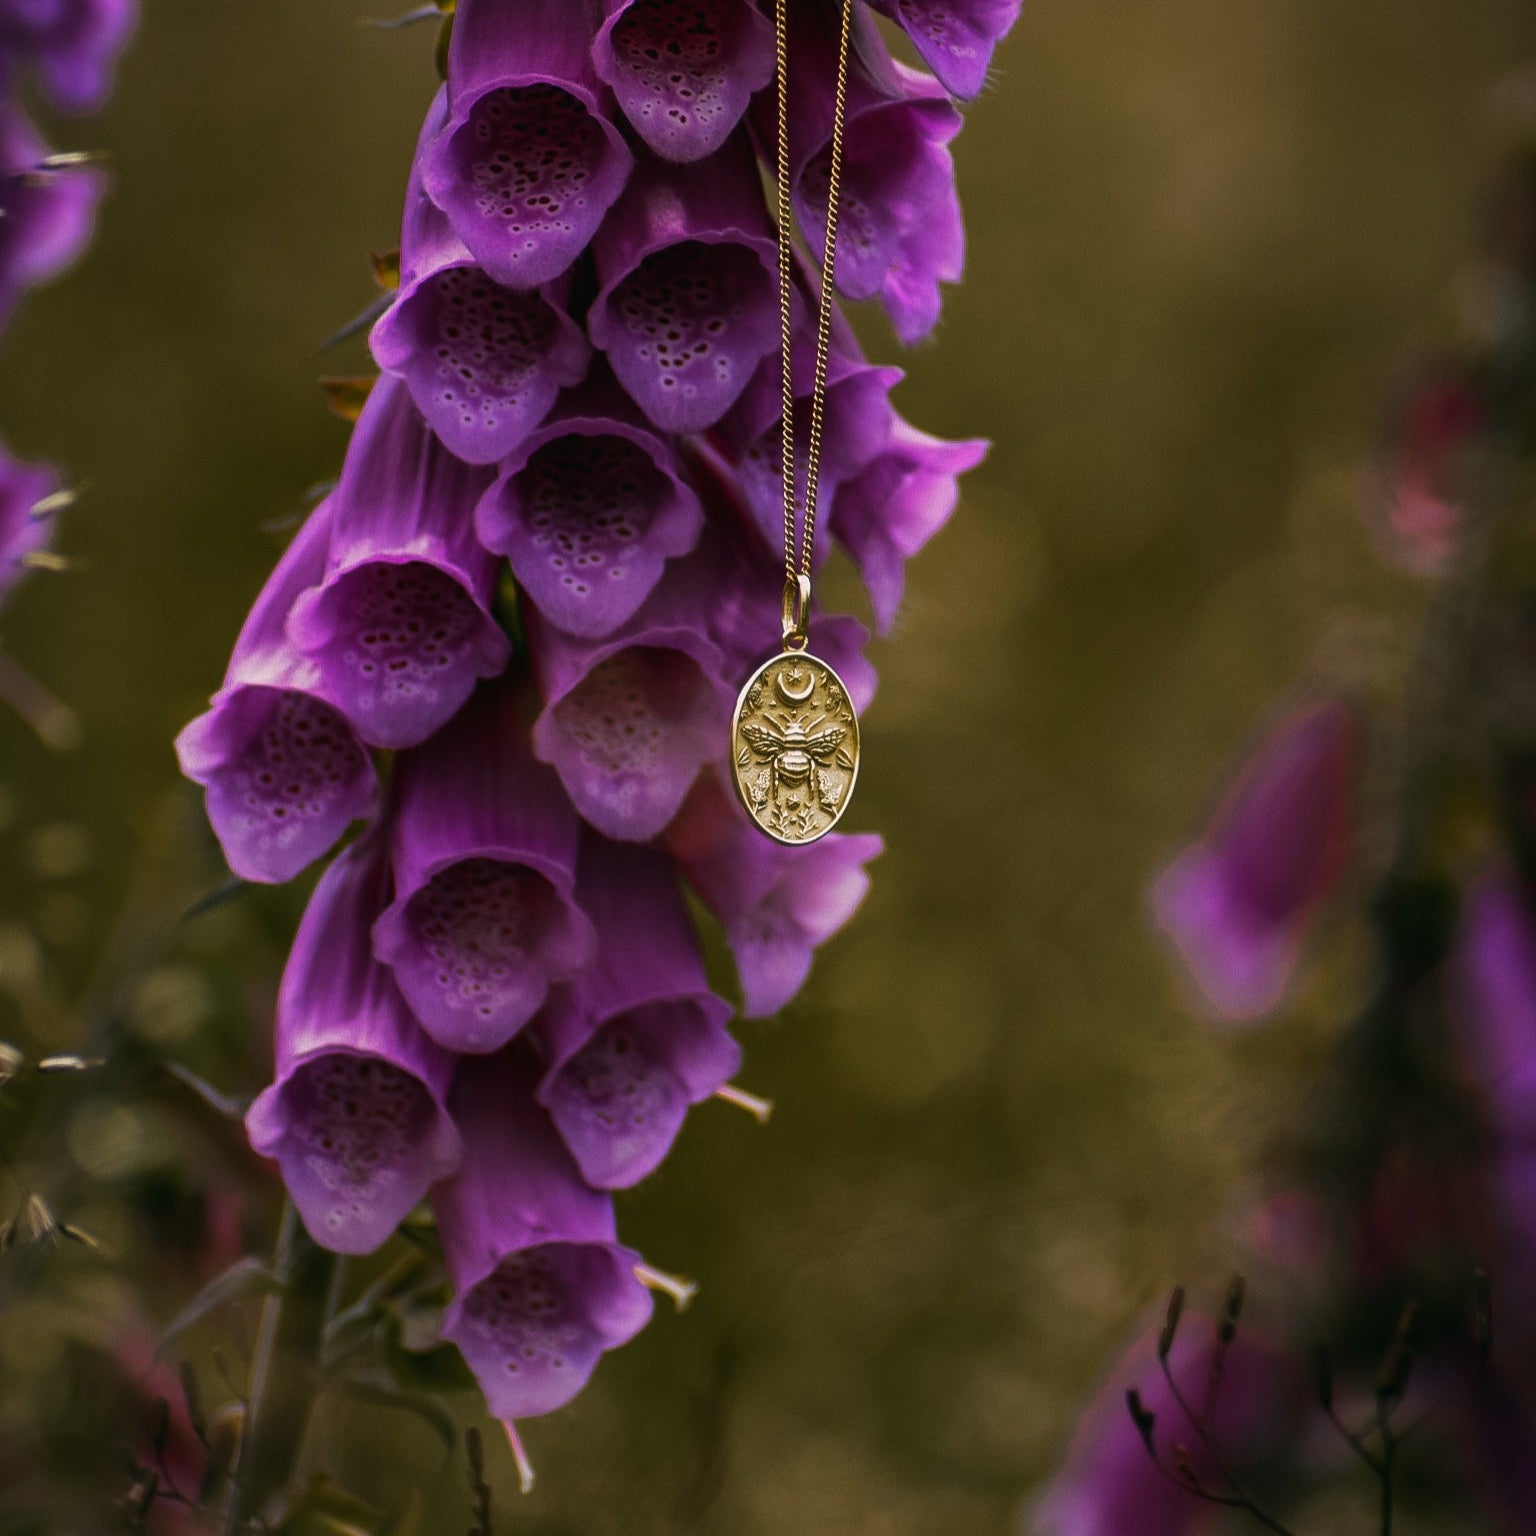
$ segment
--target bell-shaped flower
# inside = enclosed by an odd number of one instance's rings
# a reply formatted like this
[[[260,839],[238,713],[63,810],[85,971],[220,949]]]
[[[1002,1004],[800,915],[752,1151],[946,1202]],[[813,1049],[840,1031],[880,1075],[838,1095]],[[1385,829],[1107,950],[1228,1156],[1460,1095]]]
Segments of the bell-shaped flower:
[[[0,7],[0,81],[8,81],[20,70],[34,68],[52,104],[63,112],[93,112],[103,104],[111,88],[114,65],[136,24],[137,0],[10,0]]]
[[[295,602],[288,629],[295,645],[314,660],[327,689],[365,742],[395,749],[421,743],[457,712],[480,678],[499,674],[509,656],[509,641],[490,611],[499,563],[474,537],[473,508],[491,479],[489,471],[468,466],[447,452],[416,411],[405,385],[386,375],[375,386],[357,423],[331,503],[331,537],[324,578]]]
[[[941,306],[939,284],[958,282],[964,263],[964,232],[949,143],[963,123],[944,91],[928,76],[893,61],[871,19],[861,13],[853,17],[857,38],[849,66],[835,279],[837,291],[853,300],[880,299],[900,340],[908,345],[926,336],[937,322]],[[792,24],[789,81],[790,161],[793,209],[818,260],[824,247],[834,121],[838,21],[835,7],[805,7]],[[775,103],[765,93],[754,106],[754,122],[763,141],[772,148],[778,141]]]
[[[1180,1481],[1176,1471],[1181,1455],[1204,1487],[1226,1495],[1228,1468],[1242,1472],[1261,1463],[1282,1444],[1302,1405],[1298,1380],[1274,1345],[1245,1327],[1223,1351],[1215,1388],[1212,1374],[1218,1350],[1215,1319],[1186,1313],[1169,1352],[1168,1367],[1179,1394],[1195,1414],[1209,1413],[1222,1459],[1215,1459],[1160,1370],[1155,1332],[1138,1337],[1082,1412],[1063,1465],[1036,1502],[1027,1528],[1035,1536],[1191,1536],[1209,1529],[1211,1507]],[[1127,1406],[1127,1390],[1134,1389],[1150,1416],[1150,1450]]]
[[[828,516],[836,489],[846,480],[863,471],[887,448],[897,419],[888,396],[904,376],[900,368],[875,366],[863,360],[847,327],[835,325],[829,359],[817,501],[818,518]],[[780,549],[783,541],[781,360],[769,355],[719,427],[717,438],[733,468],[749,511],[769,549]],[[814,372],[815,329],[807,322],[798,328],[792,350],[794,401],[796,505],[804,506]]]
[[[407,187],[402,233],[400,283],[396,298],[373,328],[370,346],[380,367],[403,378],[418,409],[452,453],[472,464],[490,464],[506,456],[546,416],[561,390],[581,381],[591,353],[584,334],[567,313],[565,278],[540,287],[513,289],[498,284],[482,270],[454,233],[446,215],[427,196],[420,182],[421,149]],[[447,119],[446,87],[430,108],[420,140],[429,144]]]
[[[1292,712],[1266,736],[1228,793],[1204,835],[1165,867],[1152,889],[1153,912],[1210,1008],[1229,1021],[1252,1021],[1272,1012],[1283,1001],[1297,965],[1310,916],[1336,886],[1348,859],[1353,829],[1352,796],[1358,748],[1355,718],[1342,702],[1331,700]]]
[[[702,0],[681,6],[674,0],[607,0],[609,14],[592,45],[595,71],[611,87],[629,123],[655,154],[676,162],[700,160],[718,149],[744,114],[752,94],[766,86],[775,72],[773,23],[748,0]]]
[[[536,1064],[514,1046],[507,1052],[461,1065],[450,1102],[466,1148],[458,1174],[434,1190],[433,1201],[446,1267],[456,1294],[444,1320],[443,1335],[457,1346],[477,1378],[491,1413],[506,1422],[547,1413],[567,1404],[585,1385],[603,1352],[627,1343],[651,1319],[651,1294],[635,1274],[639,1256],[618,1244],[611,1197],[589,1188],[543,1107],[533,1097]]]
[[[442,1046],[458,1052],[482,1053],[504,1046],[543,1005],[551,984],[571,978],[593,958],[594,931],[575,900],[578,821],[552,770],[532,758],[528,745],[530,715],[522,692],[500,682],[485,687],[452,723],[396,763],[391,828],[395,895],[374,928],[375,953],[388,966],[423,1027]]]
[[[740,133],[706,161],[680,166],[648,158],[640,163],[625,193],[594,240],[593,255],[601,289],[587,316],[588,333],[645,415],[662,431],[696,432],[717,422],[744,391],[762,361],[780,345],[775,239],[768,221],[757,165],[745,135]]]
[[[1536,1138],[1536,926],[1526,897],[1512,872],[1502,869],[1485,873],[1471,888],[1464,903],[1455,970],[1458,996],[1456,1041],[1472,1079],[1489,1105],[1498,1134]]]
[[[458,0],[448,56],[448,116],[442,128],[420,151],[421,174],[428,195],[448,216],[455,232],[489,276],[510,287],[527,288],[546,284],[566,271],[589,242],[628,178],[633,158],[609,113],[609,93],[593,72],[589,51],[601,18],[596,0]]]
[[[368,1253],[379,1247],[434,1184],[458,1166],[462,1144],[444,1106],[454,1059],[422,1034],[389,975],[372,957],[368,932],[387,895],[388,863],[378,835],[370,834],[341,854],[318,883],[296,936],[278,997],[275,1080],[252,1104],[246,1122],[253,1149],[277,1160],[295,1206],[315,1241],[340,1253]]]
[[[287,637],[287,621],[296,598],[323,576],[330,537],[331,507],[328,500],[312,513],[278,563],[255,602],[235,644],[224,681],[207,711],[184,727],[175,744],[183,774],[206,788],[207,815],[232,871],[246,880],[273,883],[289,880],[333,845],[352,821],[367,813],[377,788],[373,762],[344,715],[329,700],[317,664],[297,651]]]
[[[785,848],[763,837],[712,774],[701,780],[667,833],[666,845],[687,881],[721,924],[737,965],[746,1017],[765,1017],[782,1009],[806,982],[814,951],[852,917],[870,888],[864,866],[884,849],[878,835],[832,833],[804,848]]]
[[[874,8],[897,22],[908,34],[919,54],[949,92],[960,98],[973,98],[983,90],[993,50],[1018,19],[1023,0],[869,0]]]
[[[709,1097],[740,1068],[741,1050],[726,1028],[731,1009],[708,989],[697,935],[681,899],[669,859],[648,847],[610,842],[589,832],[583,839],[578,895],[599,932],[595,962],[553,1000],[535,1027],[548,1065],[538,1092],[589,1185],[611,1189],[632,1186],[656,1168],[669,1151],[690,1106]]]
[[[656,586],[669,560],[689,553],[698,542],[704,515],[670,441],[652,432],[616,388],[595,383],[563,402],[555,417],[531,435],[502,466],[501,475],[478,505],[475,524],[482,543],[508,558],[521,589],[552,626],[584,640],[604,637],[632,618]]]
[[[879,634],[889,633],[903,596],[905,565],[949,519],[959,500],[958,476],[979,464],[990,446],[981,439],[948,442],[918,430],[896,415],[886,448],[858,474],[838,485],[831,507],[830,530],[855,563],[868,589]]]
[[[47,512],[48,499],[60,489],[58,475],[52,466],[17,460],[0,445],[0,601],[4,598],[25,574],[27,558],[47,545],[51,532],[50,519]]]
[[[12,103],[0,101],[0,324],[4,323],[25,291],[57,275],[77,259],[90,237],[105,179],[95,170],[78,166],[55,168],[48,166],[49,150],[20,109]]]
[[[649,599],[629,622],[600,642],[580,642],[527,614],[530,650],[545,707],[533,729],[534,752],[554,767],[581,816],[601,833],[619,840],[647,841],[670,822],[704,763],[720,755],[726,743],[732,690],[723,677],[724,656],[707,631],[707,614],[714,595],[714,563],[702,552],[672,563]]]

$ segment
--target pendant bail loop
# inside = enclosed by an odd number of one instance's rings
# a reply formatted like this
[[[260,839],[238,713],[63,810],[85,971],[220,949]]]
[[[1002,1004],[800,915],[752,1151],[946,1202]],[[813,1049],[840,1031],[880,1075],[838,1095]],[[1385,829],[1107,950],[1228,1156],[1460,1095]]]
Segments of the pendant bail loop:
[[[804,649],[808,642],[808,626],[811,591],[810,577],[807,573],[786,577],[783,593],[782,614],[782,633],[784,649],[796,651]]]

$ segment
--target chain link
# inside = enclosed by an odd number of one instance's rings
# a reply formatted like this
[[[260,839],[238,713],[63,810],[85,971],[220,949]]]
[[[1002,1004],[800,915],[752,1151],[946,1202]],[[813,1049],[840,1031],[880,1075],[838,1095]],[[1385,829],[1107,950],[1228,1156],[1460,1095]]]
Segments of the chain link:
[[[803,538],[797,538],[793,373],[792,369],[793,328],[792,233],[787,73],[788,59],[787,0],[776,0],[775,25],[777,76],[777,226],[782,369],[781,481],[783,494],[786,595],[794,588],[801,620],[798,634],[803,644],[814,539],[833,305],[832,293],[835,262],[853,0],[842,0],[822,267],[817,296],[817,332],[806,471]]]

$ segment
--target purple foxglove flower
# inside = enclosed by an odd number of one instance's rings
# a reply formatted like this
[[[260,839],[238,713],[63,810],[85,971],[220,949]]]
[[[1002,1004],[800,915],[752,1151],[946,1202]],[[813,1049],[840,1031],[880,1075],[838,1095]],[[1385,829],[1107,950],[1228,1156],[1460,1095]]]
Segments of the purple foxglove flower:
[[[1456,1012],[1461,1025],[1459,1042],[1471,1074],[1490,1104],[1499,1133],[1527,1137],[1536,1132],[1536,928],[1522,891],[1511,872],[1500,870],[1483,875],[1467,894],[1455,974],[1462,1005]]]
[[[447,214],[458,237],[492,278],[514,288],[534,287],[558,278],[584,249],[627,180],[633,158],[608,113],[608,93],[593,73],[589,52],[600,19],[595,0],[459,0],[448,57],[448,120],[421,154],[421,173],[428,196]]]
[[[895,415],[887,448],[862,471],[838,486],[831,507],[830,529],[858,568],[869,591],[879,634],[889,633],[903,596],[905,563],[948,521],[959,499],[958,476],[980,464],[989,445],[980,439],[950,442],[928,435]]]
[[[609,15],[593,43],[593,62],[598,75],[610,86],[632,127],[658,156],[677,162],[697,161],[717,150],[744,114],[752,94],[766,86],[774,74],[773,24],[747,0],[707,0],[682,5],[673,0],[607,0]]]
[[[889,445],[896,418],[888,393],[904,377],[901,369],[870,365],[858,353],[850,332],[837,325],[828,364],[825,421],[818,493],[818,517],[829,516],[833,496],[840,484],[868,467]],[[769,549],[778,550],[783,540],[781,362],[776,355],[766,359],[734,407],[721,422],[718,437],[734,466],[747,506]],[[791,357],[795,391],[795,464],[798,501],[803,505],[806,455],[808,450],[815,336],[809,324],[799,327]]]
[[[13,457],[0,445],[0,601],[26,573],[24,562],[27,556],[47,545],[51,531],[49,518],[33,511],[60,487],[57,473],[51,466],[24,462]]]
[[[1329,701],[1291,713],[1263,740],[1201,839],[1174,859],[1158,878],[1152,892],[1153,913],[1206,1000],[1218,1015],[1232,1022],[1258,1020],[1281,1004],[1296,968],[1309,917],[1334,888],[1347,862],[1352,830],[1352,789],[1358,751],[1356,724],[1350,710],[1340,701]]]
[[[493,281],[477,264],[420,184],[421,147],[407,189],[402,235],[400,285],[396,299],[374,327],[370,342],[378,366],[403,378],[417,406],[450,451],[471,464],[489,464],[505,457],[548,412],[561,389],[581,382],[591,353],[584,335],[565,310],[565,280],[534,288],[509,289]],[[446,87],[429,110],[420,141],[424,147],[440,132],[447,115]]]
[[[1138,1338],[1081,1415],[1064,1464],[1036,1504],[1028,1529],[1037,1536],[1191,1536],[1209,1526],[1209,1506],[1155,1466],[1127,1409],[1126,1391],[1135,1386],[1146,1409],[1154,1415],[1153,1441],[1165,1469],[1173,1466],[1174,1446],[1187,1446],[1191,1464],[1206,1486],[1219,1487],[1224,1480],[1161,1375],[1156,1356],[1156,1333]],[[1240,1470],[1257,1463],[1281,1445],[1300,1404],[1299,1385],[1274,1347],[1245,1326],[1228,1350],[1214,1409],[1216,1432],[1225,1456]],[[1199,1410],[1205,1405],[1215,1344],[1215,1321],[1186,1312],[1170,1353],[1170,1367],[1184,1398]]]
[[[0,79],[12,75],[18,68],[35,67],[53,104],[65,112],[88,112],[100,108],[110,90],[113,67],[136,22],[136,0],[4,0],[0,5]]]
[[[73,263],[88,242],[105,179],[88,167],[53,170],[41,168],[50,151],[22,112],[11,103],[0,103],[0,325],[7,319],[24,291],[53,277]]]
[[[749,1017],[767,1017],[786,1005],[807,979],[814,950],[851,919],[870,887],[864,866],[884,849],[878,835],[832,833],[808,847],[791,849],[772,843],[754,828],[713,774],[700,782],[667,834],[667,845],[686,879],[721,924],[736,961],[743,994],[743,1013]]]
[[[486,1052],[504,1045],[542,1006],[551,983],[569,978],[590,962],[594,951],[593,929],[575,901],[578,821],[552,770],[532,758],[528,745],[530,712],[520,692],[500,683],[486,687],[448,727],[397,762],[392,829],[395,898],[374,927],[375,953],[393,969],[396,981],[428,1034],[455,1052]]]
[[[565,402],[556,417],[527,438],[502,467],[501,477],[478,505],[475,527],[487,548],[506,555],[524,593],[555,628],[584,639],[602,638],[630,620],[654,589],[669,559],[688,554],[698,542],[704,515],[671,443],[648,430],[630,404],[613,387],[589,388]]]
[[[645,605],[627,624],[598,644],[579,642],[540,622],[535,611],[527,615],[529,644],[545,707],[533,729],[534,752],[556,769],[579,813],[597,830],[617,840],[645,841],[662,830],[678,809],[703,764],[722,753],[733,690],[721,673],[725,658],[707,632],[706,616],[713,593],[713,562],[702,552],[672,564]]]
[[[498,563],[474,538],[473,507],[490,481],[490,471],[467,466],[446,451],[417,413],[403,384],[387,375],[378,381],[357,423],[332,501],[330,548],[323,580],[296,600],[288,625],[293,643],[315,661],[325,685],[365,742],[395,749],[417,744],[437,730],[464,704],[479,677],[495,676],[505,665],[511,646],[490,611]]]
[[[973,98],[983,89],[993,49],[1019,18],[1023,0],[869,0],[876,10],[892,18],[907,32],[920,55],[948,91],[961,98]]]
[[[744,136],[736,136],[712,158],[686,167],[645,160],[595,239],[593,253],[601,289],[586,319],[591,340],[606,354],[617,377],[653,423],[667,431],[694,432],[716,423],[739,397],[764,359],[779,347],[775,240],[768,222],[757,166]]]
[[[669,860],[661,853],[632,844],[614,844],[589,833],[583,839],[579,896],[598,928],[597,961],[553,1001],[536,1026],[548,1063],[538,1094],[590,1185],[607,1189],[632,1186],[660,1165],[680,1129],[689,1106],[707,1098],[739,1069],[742,1052],[726,1028],[731,1009],[708,989],[697,934],[680,897]]]
[[[331,506],[326,501],[312,513],[269,577],[240,632],[222,685],[206,712],[185,727],[175,742],[183,774],[206,788],[207,814],[233,872],[248,880],[275,884],[292,878],[329,848],[352,821],[366,814],[377,790],[373,763],[344,716],[329,702],[316,664],[296,651],[286,636],[287,618],[296,598],[323,575],[330,536]]]
[[[533,1099],[534,1064],[513,1051],[462,1065],[450,1101],[465,1144],[465,1158],[456,1176],[434,1190],[433,1199],[447,1269],[457,1294],[444,1319],[443,1336],[456,1344],[477,1377],[492,1415],[507,1421],[551,1412],[569,1402],[585,1385],[603,1352],[628,1342],[650,1320],[651,1294],[634,1274],[639,1256],[617,1243],[611,1198],[588,1187],[542,1106]]]
[[[343,852],[320,879],[294,941],[277,1002],[275,1080],[254,1102],[245,1122],[255,1151],[277,1160],[298,1212],[316,1242],[341,1253],[368,1253],[380,1246],[435,1182],[452,1172],[461,1158],[460,1138],[446,1112],[445,1099],[453,1072],[453,1057],[423,1036],[386,970],[373,960],[367,935],[387,893],[388,865],[378,838],[372,834]]]
[[[949,145],[963,122],[937,82],[892,60],[870,17],[854,15],[856,39],[849,71],[835,284],[840,293],[853,300],[880,299],[903,343],[917,342],[933,329],[941,309],[939,282],[958,282],[964,265],[964,232]],[[838,21],[835,7],[804,8],[791,33],[793,66],[789,72],[792,194],[795,213],[818,259],[824,246],[834,114]],[[760,96],[753,118],[764,143],[776,146],[776,113],[771,99]]]

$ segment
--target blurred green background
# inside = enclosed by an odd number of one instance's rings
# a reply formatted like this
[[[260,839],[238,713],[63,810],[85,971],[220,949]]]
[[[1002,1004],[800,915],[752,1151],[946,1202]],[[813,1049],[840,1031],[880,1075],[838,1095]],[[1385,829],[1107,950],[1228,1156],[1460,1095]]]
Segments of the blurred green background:
[[[619,1203],[627,1240],[703,1285],[686,1317],[662,1314],[569,1411],[526,1428],[541,1487],[499,1519],[501,1530],[910,1536],[1012,1530],[1119,1341],[1175,1278],[1219,1288],[1268,1142],[1305,1094],[1352,982],[1345,964],[1267,1035],[1225,1038],[1194,1018],[1144,921],[1147,875],[1198,819],[1226,762],[1297,682],[1390,673],[1418,595],[1379,566],[1361,508],[1364,475],[1401,361],[1441,320],[1496,140],[1499,81],[1536,56],[1536,12],[1522,0],[1030,1],[956,147],[971,257],[934,344],[912,353],[901,408],[928,430],[994,439],[953,524],[911,568],[909,605],[880,663],[855,822],[887,836],[871,899],[779,1022],[746,1026],[746,1085],[778,1102],[767,1131],[722,1105],[698,1111],[663,1172]],[[324,411],[314,376],[364,366],[361,344],[321,360],[317,343],[371,299],[367,253],[393,245],[408,154],[434,84],[431,29],[363,30],[368,0],[151,1],[107,115],[53,128],[61,147],[108,149],[114,188],[85,265],[29,302],[4,342],[0,425],[16,452],[60,461],[89,488],[61,534],[78,570],[34,577],[0,619],[5,646],[80,711],[83,743],[59,755],[0,718],[0,1008],[63,1048],[80,1043],[77,999],[115,999],[146,1051],[175,1054],[232,1092],[260,1085],[266,1008],[302,892],[261,892],[172,932],[168,915],[222,877],[191,791],[176,783],[170,738],[217,683],[234,633],[310,483],[334,474],[347,430]],[[271,1243],[276,1190],[227,1134],[141,1072],[101,1096],[50,1100],[37,1126],[105,1253],[58,1250],[0,1320],[7,1415],[51,1400],[58,1323],[133,1307],[162,1324],[197,1286],[197,1262],[152,1245],[119,1196],[211,1181],[236,1192],[246,1240]],[[409,1419],[379,1413],[352,1421],[339,1469],[388,1508],[427,1488],[423,1530],[461,1529],[462,1474]]]

